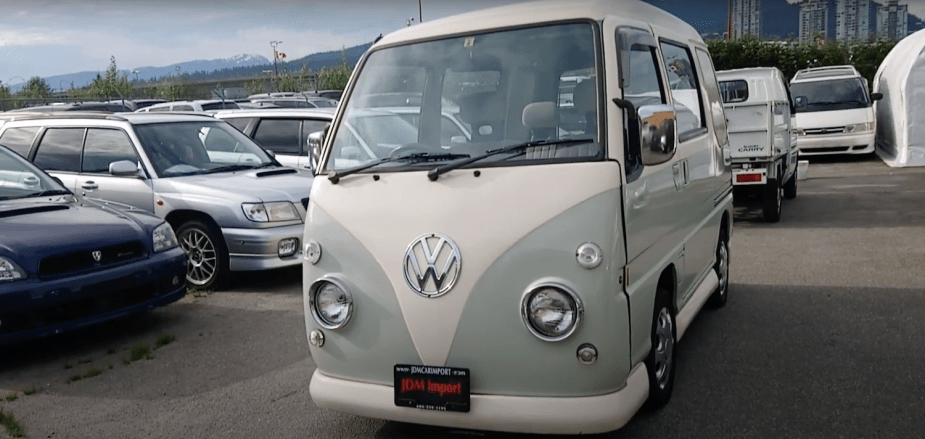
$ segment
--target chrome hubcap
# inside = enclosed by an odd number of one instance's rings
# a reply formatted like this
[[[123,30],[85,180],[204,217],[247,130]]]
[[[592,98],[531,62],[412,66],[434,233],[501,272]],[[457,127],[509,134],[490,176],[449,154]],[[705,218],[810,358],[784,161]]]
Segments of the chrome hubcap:
[[[674,342],[673,333],[673,322],[672,317],[668,309],[663,307],[660,311],[656,323],[655,369],[656,381],[660,389],[664,389],[669,380],[670,368],[672,362]]]
[[[718,248],[717,274],[719,278],[720,295],[726,295],[726,286],[728,278],[728,250],[725,241],[720,241]]]
[[[180,245],[188,256],[188,265],[187,280],[194,285],[203,285],[209,282],[215,274],[217,259],[215,249],[213,244],[206,234],[197,229],[192,229],[183,233],[180,239]]]

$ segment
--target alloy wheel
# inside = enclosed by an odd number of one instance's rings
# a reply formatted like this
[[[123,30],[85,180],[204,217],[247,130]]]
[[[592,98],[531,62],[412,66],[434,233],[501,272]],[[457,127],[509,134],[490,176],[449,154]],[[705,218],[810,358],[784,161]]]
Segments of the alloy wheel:
[[[180,238],[180,245],[188,256],[188,263],[187,280],[194,285],[205,285],[214,277],[217,267],[217,257],[214,244],[210,239],[203,231],[196,229],[191,229],[184,232]]]
[[[661,389],[665,388],[669,381],[671,370],[671,364],[673,360],[674,337],[673,318],[667,307],[663,307],[660,311],[656,323],[656,342],[654,359],[655,367],[655,374],[656,382]]]

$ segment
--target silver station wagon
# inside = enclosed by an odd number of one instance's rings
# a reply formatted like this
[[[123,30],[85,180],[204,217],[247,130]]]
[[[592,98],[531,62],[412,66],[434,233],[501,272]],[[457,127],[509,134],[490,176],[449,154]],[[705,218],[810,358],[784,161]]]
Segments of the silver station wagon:
[[[300,241],[312,179],[311,173],[282,167],[273,157],[229,124],[206,115],[129,113],[120,115],[75,113],[68,115],[26,115],[8,120],[0,130],[0,143],[20,154],[62,181],[66,187],[81,196],[129,205],[151,212],[167,221],[176,230],[181,246],[189,256],[187,282],[204,289],[219,288],[230,271],[264,270],[301,264]]]

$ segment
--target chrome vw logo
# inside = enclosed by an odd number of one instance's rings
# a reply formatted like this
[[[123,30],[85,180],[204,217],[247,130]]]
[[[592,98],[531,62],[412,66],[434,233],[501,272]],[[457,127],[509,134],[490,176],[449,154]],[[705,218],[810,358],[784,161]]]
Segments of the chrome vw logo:
[[[424,297],[431,298],[438,297],[448,292],[454,285],[459,275],[461,267],[461,256],[457,245],[447,236],[435,233],[421,235],[409,245],[403,260],[403,267],[405,279],[410,288],[416,293]]]
[[[99,262],[100,262],[102,254],[101,255],[101,251],[93,251],[92,254],[94,261]]]

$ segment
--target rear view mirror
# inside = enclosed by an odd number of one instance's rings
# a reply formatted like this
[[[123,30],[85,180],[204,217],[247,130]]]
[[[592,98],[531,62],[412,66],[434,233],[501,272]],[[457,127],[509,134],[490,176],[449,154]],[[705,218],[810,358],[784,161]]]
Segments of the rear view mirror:
[[[798,96],[794,98],[794,104],[795,108],[802,108],[807,106],[808,102],[808,100],[806,96]]]
[[[322,145],[323,145],[326,131],[320,131],[309,134],[308,139],[308,154],[310,158],[311,170],[316,170],[319,162]]]
[[[676,115],[673,107],[659,104],[639,107],[638,113],[641,133],[641,156],[643,165],[656,165],[669,161],[674,155],[676,151],[675,133]]]
[[[870,96],[873,101],[877,101],[882,99],[883,98],[883,94],[878,92],[879,93],[872,93]]]
[[[130,176],[137,175],[138,171],[137,163],[131,161],[125,160],[121,160],[114,162],[110,163],[109,168],[109,174],[116,176]]]

